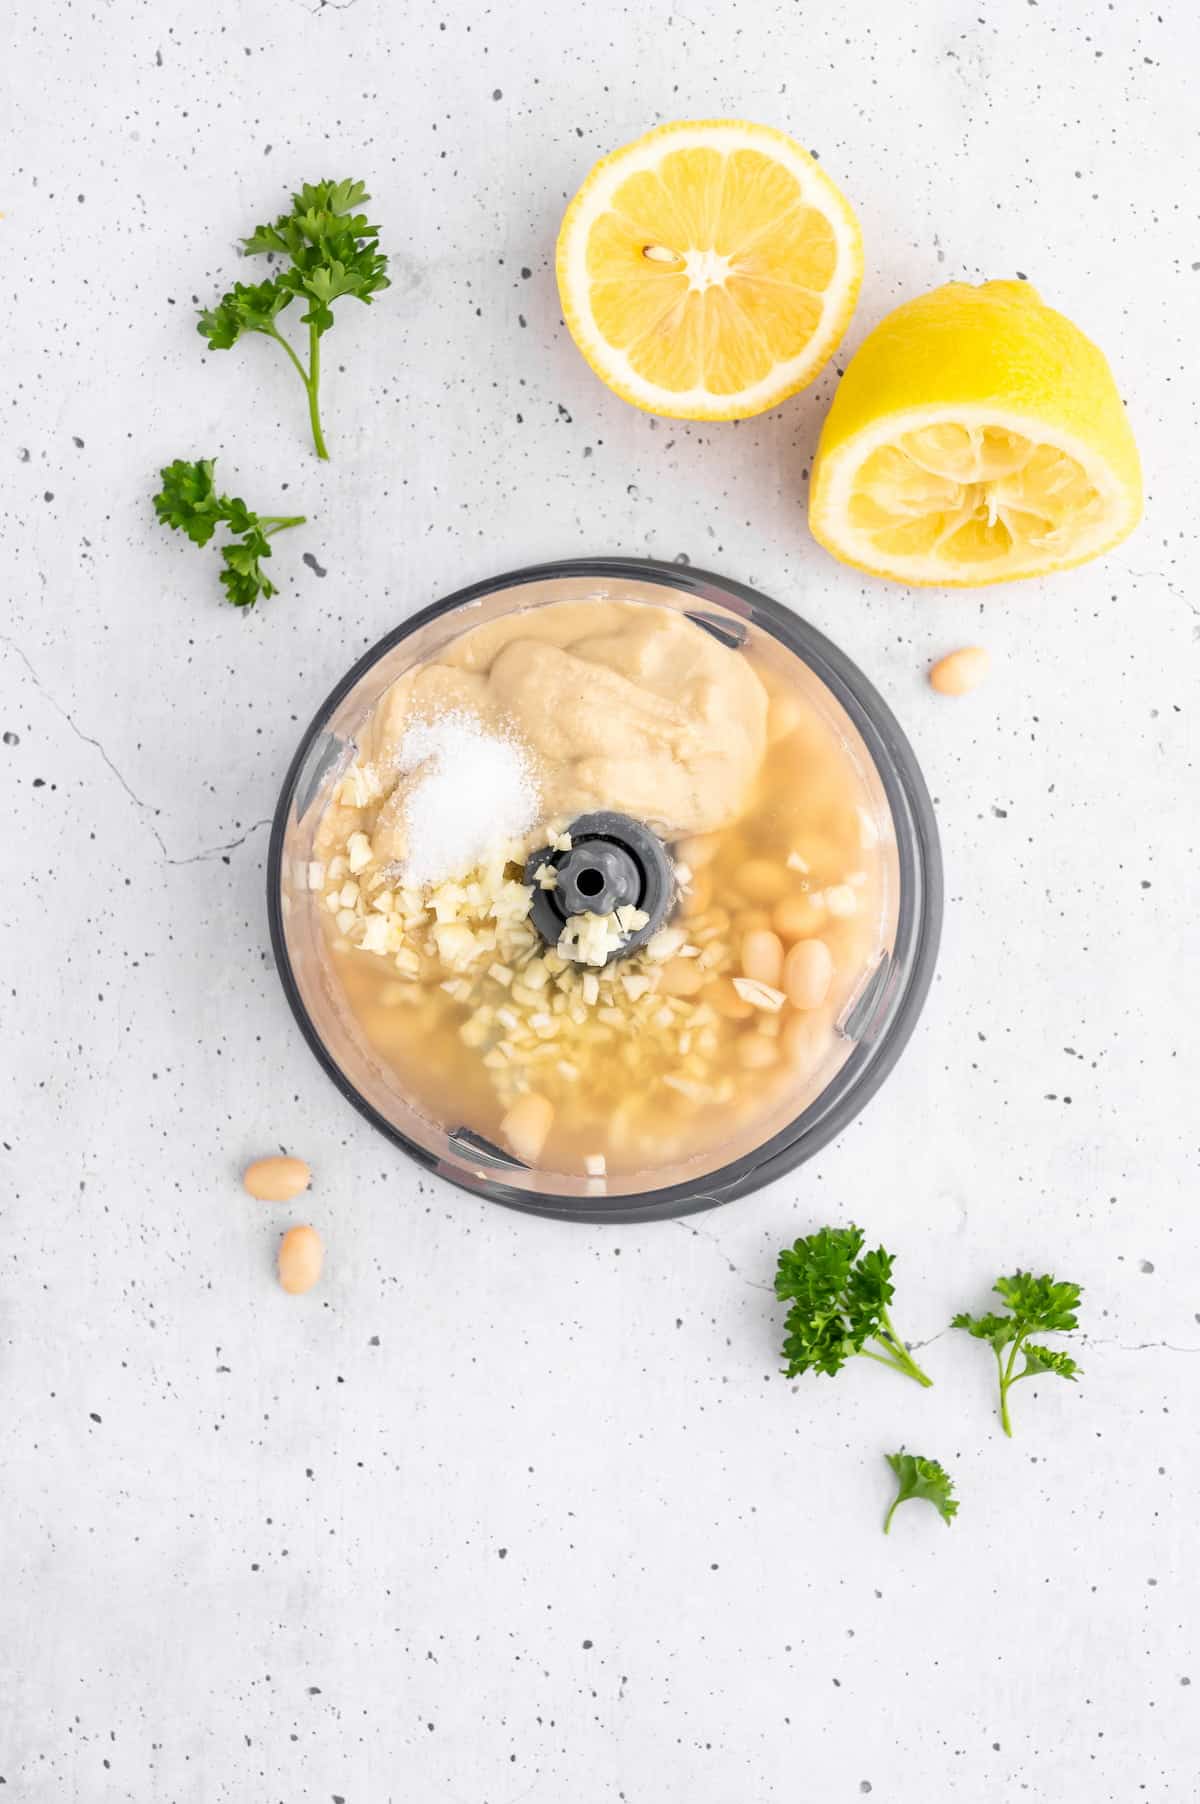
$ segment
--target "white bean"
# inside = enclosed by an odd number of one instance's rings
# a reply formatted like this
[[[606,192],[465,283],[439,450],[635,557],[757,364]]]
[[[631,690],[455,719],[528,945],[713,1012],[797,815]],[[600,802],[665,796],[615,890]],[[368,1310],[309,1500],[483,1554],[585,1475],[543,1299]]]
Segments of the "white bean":
[[[783,969],[783,984],[792,1006],[803,1011],[821,1006],[827,996],[834,973],[834,960],[826,943],[820,939],[807,939],[796,942],[788,952]]]
[[[321,1274],[324,1250],[320,1235],[309,1225],[295,1226],[283,1235],[278,1252],[278,1276],[282,1288],[290,1294],[304,1294],[315,1286]]]
[[[989,674],[991,661],[989,652],[979,645],[959,649],[945,656],[933,665],[929,673],[929,682],[936,692],[949,696],[962,696],[977,688]]]
[[[754,858],[746,861],[738,870],[735,879],[735,889],[752,903],[769,904],[776,902],[782,897],[789,885],[788,873],[779,865],[763,858]]]
[[[307,1188],[311,1180],[311,1169],[304,1160],[293,1156],[277,1155],[261,1158],[251,1163],[243,1172],[243,1185],[250,1195],[263,1202],[284,1202],[292,1200]]]
[[[705,994],[705,998],[722,1017],[732,1020],[747,1020],[754,1014],[753,1005],[740,995],[729,978],[722,977],[715,982]]]
[[[824,900],[820,892],[802,892],[784,898],[775,908],[772,918],[775,928],[786,940],[795,940],[809,937],[819,930],[826,918],[826,910]]]
[[[530,1165],[536,1164],[543,1150],[553,1122],[554,1108],[548,1099],[536,1093],[529,1093],[519,1098],[507,1112],[500,1125],[501,1135],[518,1158]]]
[[[743,975],[774,988],[779,988],[783,965],[783,945],[777,934],[768,930],[755,930],[745,934],[742,943],[741,959]]]
[[[700,968],[696,959],[673,958],[660,968],[658,988],[665,995],[681,998],[693,996],[702,988],[707,979],[707,973]]]

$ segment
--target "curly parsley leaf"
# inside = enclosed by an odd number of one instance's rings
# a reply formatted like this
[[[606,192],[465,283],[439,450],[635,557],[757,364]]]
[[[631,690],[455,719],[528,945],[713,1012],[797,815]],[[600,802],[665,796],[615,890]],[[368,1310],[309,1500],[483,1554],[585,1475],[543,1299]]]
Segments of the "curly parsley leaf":
[[[898,1492],[887,1513],[884,1524],[884,1534],[889,1533],[893,1515],[900,1504],[911,1499],[923,1499],[932,1503],[948,1526],[959,1510],[959,1501],[955,1498],[953,1481],[938,1462],[923,1456],[900,1451],[885,1456],[898,1482]]]
[[[262,224],[242,243],[246,255],[274,255],[288,260],[271,278],[256,284],[237,283],[215,306],[199,312],[198,329],[214,350],[231,348],[245,332],[256,332],[276,340],[304,382],[314,443],[319,458],[328,458],[319,415],[320,339],[335,323],[333,304],[348,295],[369,306],[374,295],[390,285],[386,272],[388,259],[378,248],[378,229],[358,208],[370,198],[361,181],[305,183],[292,198],[292,209],[271,224]],[[300,320],[309,327],[307,366],[278,328],[278,316],[297,299],[305,304]]]
[[[1020,1271],[997,1280],[994,1289],[1008,1307],[1009,1313],[990,1312],[977,1317],[965,1312],[955,1316],[951,1325],[992,1344],[998,1368],[1001,1423],[1007,1436],[1012,1434],[1008,1395],[1013,1383],[1048,1372],[1074,1382],[1081,1369],[1072,1356],[1063,1352],[1029,1342],[1032,1334],[1069,1332],[1077,1327],[1081,1288],[1077,1284]],[[1017,1371],[1017,1359],[1023,1356],[1025,1364]]]
[[[158,519],[174,528],[183,530],[195,544],[204,545],[210,540],[221,517],[220,504],[215,492],[213,478],[214,460],[176,461],[160,472],[163,488],[153,499]]]
[[[994,1288],[1006,1303],[1017,1321],[1042,1332],[1073,1330],[1077,1325],[1077,1310],[1081,1294],[1080,1286],[1072,1283],[1057,1281],[1047,1275],[1037,1278],[1028,1273],[1019,1271],[1010,1277],[998,1279]]]
[[[256,284],[237,284],[213,308],[201,310],[197,327],[213,349],[230,349],[245,330],[273,335],[275,318],[289,303],[293,297],[275,282],[269,280]]]
[[[1061,1351],[1025,1343],[1023,1350],[1027,1365],[1019,1376],[1033,1375],[1043,1371],[1051,1372],[1065,1379],[1074,1381],[1082,1369],[1072,1357]]]
[[[854,1225],[844,1229],[824,1228],[779,1252],[775,1286],[777,1298],[792,1302],[786,1318],[783,1348],[788,1378],[810,1370],[834,1376],[852,1356],[860,1355],[892,1367],[927,1387],[933,1383],[911,1357],[892,1324],[887,1309],[895,1294],[891,1278],[894,1259],[883,1247],[863,1253],[864,1234]]]
[[[214,481],[215,459],[189,461],[178,459],[161,471],[162,489],[152,498],[158,519],[174,529],[181,530],[197,545],[206,545],[222,523],[235,537],[222,548],[223,567],[219,579],[226,591],[226,599],[238,607],[252,607],[259,599],[272,597],[278,591],[262,568],[262,560],[272,557],[271,538],[275,533],[303,523],[305,516],[261,516],[251,512],[240,498],[217,494]]]
[[[952,1326],[966,1331],[976,1338],[1004,1342],[1015,1330],[1013,1317],[994,1313],[988,1313],[978,1317],[973,1317],[965,1312],[953,1317]]]

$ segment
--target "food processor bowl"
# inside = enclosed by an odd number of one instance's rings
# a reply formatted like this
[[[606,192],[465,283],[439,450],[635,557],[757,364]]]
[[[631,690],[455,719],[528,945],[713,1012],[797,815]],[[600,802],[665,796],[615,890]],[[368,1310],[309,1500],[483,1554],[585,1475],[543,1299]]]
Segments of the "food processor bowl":
[[[911,747],[886,704],[856,666],[825,637],[784,606],[736,582],[683,565],[613,557],[534,566],[468,587],[424,609],[372,647],[339,682],[304,735],[283,786],[273,823],[268,860],[268,910],[274,956],[288,1002],[310,1047],[339,1090],[376,1128],[421,1165],[467,1190],[529,1213],[593,1222],[665,1219],[711,1208],[757,1189],[808,1159],[857,1115],[891,1070],[912,1032],[932,979],[941,924],[943,876],[932,805]],[[455,1120],[436,1121],[406,1094],[397,1074],[368,1042],[339,989],[309,878],[318,825],[335,788],[357,755],[357,740],[377,703],[397,678],[473,627],[556,602],[623,601],[678,611],[728,647],[752,651],[824,713],[867,788],[887,856],[887,899],[880,951],[836,1020],[834,1052],[816,1079],[798,1087],[778,1116],[694,1157],[637,1174],[596,1178],[539,1170]]]

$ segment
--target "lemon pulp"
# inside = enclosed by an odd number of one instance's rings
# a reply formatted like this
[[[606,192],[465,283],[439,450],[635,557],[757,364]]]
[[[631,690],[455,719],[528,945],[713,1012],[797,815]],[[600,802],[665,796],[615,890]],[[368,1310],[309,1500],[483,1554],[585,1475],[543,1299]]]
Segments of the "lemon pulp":
[[[1141,479],[1136,447],[1110,370],[1100,351],[1069,321],[1046,306],[1026,283],[990,282],[979,287],[951,283],[898,309],[875,329],[852,359],[824,426],[813,471],[809,519],[816,537],[841,560],[908,583],[967,586],[1039,574],[1085,561],[1116,544],[1135,526],[1141,510]]]
[[[568,210],[558,244],[558,279],[567,323],[586,359],[609,386],[634,404],[677,417],[732,418],[762,411],[809,382],[827,360],[845,328],[861,278],[861,248],[856,221],[844,198],[804,150],[783,134],[736,120],[664,126],[597,165]]]

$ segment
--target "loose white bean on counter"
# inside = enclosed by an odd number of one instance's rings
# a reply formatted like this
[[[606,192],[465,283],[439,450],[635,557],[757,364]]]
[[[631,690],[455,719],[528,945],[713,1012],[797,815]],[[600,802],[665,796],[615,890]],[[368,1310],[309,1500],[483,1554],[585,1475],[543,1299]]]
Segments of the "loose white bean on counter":
[[[979,645],[955,650],[934,664],[929,673],[929,682],[936,692],[950,696],[962,696],[974,690],[985,680],[990,670],[991,659],[988,651]]]
[[[278,1274],[281,1287],[289,1294],[304,1294],[315,1286],[321,1274],[324,1250],[320,1236],[314,1228],[307,1224],[289,1229],[282,1238],[278,1253]]]
[[[277,1155],[256,1160],[248,1166],[243,1174],[243,1185],[250,1195],[263,1202],[284,1202],[292,1200],[309,1187],[312,1173],[307,1162],[294,1156]]]
[[[540,1157],[553,1122],[554,1108],[548,1099],[534,1092],[519,1098],[502,1120],[500,1130],[511,1151],[528,1165],[535,1165]]]
[[[824,1002],[834,975],[834,961],[827,945],[820,939],[799,940],[791,947],[784,962],[783,975],[784,988],[793,1007],[803,1010],[817,1008]]]

